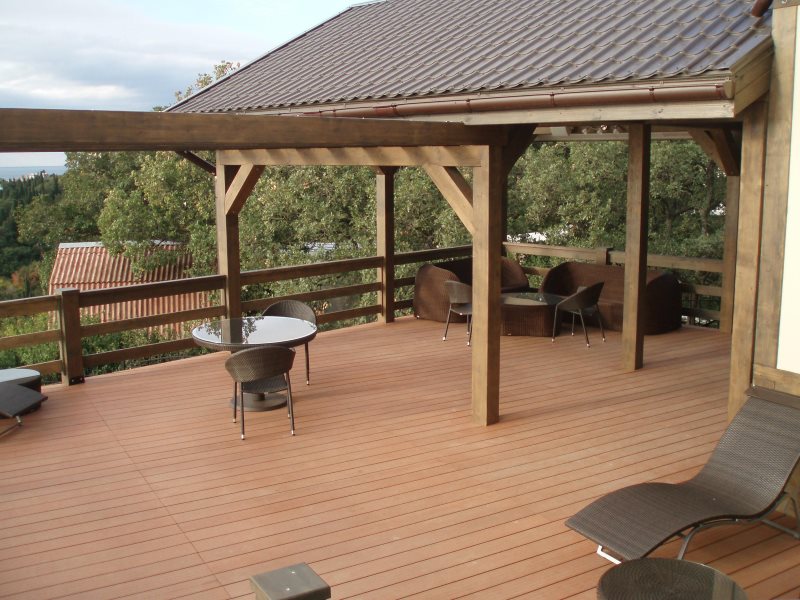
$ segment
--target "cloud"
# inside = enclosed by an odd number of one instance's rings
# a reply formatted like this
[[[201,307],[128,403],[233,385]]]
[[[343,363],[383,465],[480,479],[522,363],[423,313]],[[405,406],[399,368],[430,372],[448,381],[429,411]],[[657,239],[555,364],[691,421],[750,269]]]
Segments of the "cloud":
[[[247,61],[264,51],[263,43],[255,34],[246,34],[211,24],[158,18],[122,2],[87,0],[68,2],[49,0],[34,0],[10,3],[0,14],[0,57],[0,107],[78,108],[148,110],[157,105],[171,104],[174,100],[174,92],[191,84],[199,73],[209,72],[219,60]],[[188,11],[193,9],[191,2],[170,3]]]

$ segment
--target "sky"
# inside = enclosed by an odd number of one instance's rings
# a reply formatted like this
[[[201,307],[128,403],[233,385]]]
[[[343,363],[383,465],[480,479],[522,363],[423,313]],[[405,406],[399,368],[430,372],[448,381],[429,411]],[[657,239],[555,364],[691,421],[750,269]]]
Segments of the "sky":
[[[0,108],[43,108],[150,111],[153,107],[173,104],[176,90],[183,90],[202,73],[212,72],[214,65],[224,60],[246,64],[361,0],[115,0],[0,0]],[[63,153],[14,154],[0,152],[0,166],[50,166],[63,164]]]

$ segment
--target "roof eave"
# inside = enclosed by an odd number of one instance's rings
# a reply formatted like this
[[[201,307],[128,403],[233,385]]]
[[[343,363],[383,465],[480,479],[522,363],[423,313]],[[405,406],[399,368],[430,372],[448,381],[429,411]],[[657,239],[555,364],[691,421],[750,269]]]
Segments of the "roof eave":
[[[696,118],[732,119],[768,89],[770,50],[762,52],[733,71],[714,72],[690,77],[582,85],[565,85],[527,89],[444,95],[434,97],[360,101],[273,108],[248,112],[263,114],[298,114],[319,116],[401,118],[454,121],[473,124],[546,123],[691,119]],[[738,88],[746,88],[750,102],[737,102]]]

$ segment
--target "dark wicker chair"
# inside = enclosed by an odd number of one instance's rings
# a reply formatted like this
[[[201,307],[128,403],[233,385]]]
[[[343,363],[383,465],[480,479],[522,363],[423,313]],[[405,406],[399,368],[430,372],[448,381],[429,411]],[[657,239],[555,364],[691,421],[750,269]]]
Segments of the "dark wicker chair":
[[[447,334],[452,313],[462,317],[466,317],[468,341],[467,345],[471,345],[471,326],[472,304],[472,289],[469,285],[456,281],[445,281],[444,286],[448,295],[449,301],[449,307],[443,339],[444,342],[447,338]]]
[[[800,457],[800,407],[799,398],[755,388],[745,405],[731,422],[705,466],[690,480],[676,484],[652,482],[626,487],[597,499],[565,522],[568,526],[598,544],[597,553],[613,562],[645,557],[662,544],[676,536],[684,539],[678,555],[679,559],[683,557],[692,538],[697,532],[712,526],[760,520],[800,540],[800,522],[797,518],[798,501],[784,490],[788,480]],[[792,530],[766,518],[784,498],[794,505],[797,531]]]
[[[301,319],[310,322],[315,325],[317,324],[316,315],[313,309],[305,303],[295,300],[284,300],[275,303],[267,307],[262,314],[265,316],[281,316]],[[308,342],[304,343],[306,367],[306,380],[307,386],[310,382],[310,364]]]
[[[603,341],[605,342],[605,338],[602,320],[598,306],[598,301],[604,285],[602,281],[589,286],[581,288],[576,292],[558,303],[555,308],[552,337],[552,341],[555,342],[556,331],[556,327],[559,316],[559,312],[567,312],[572,314],[572,334],[574,337],[575,316],[580,316],[587,347],[591,347],[585,325],[584,316],[595,316],[599,325]]]
[[[245,440],[244,405],[244,393],[264,393],[273,392],[276,388],[282,389],[284,385],[287,392],[287,407],[290,420],[291,435],[294,435],[294,418],[289,370],[291,370],[295,356],[295,350],[288,348],[271,345],[266,345],[240,351],[232,355],[225,361],[225,367],[234,381],[234,395],[233,420],[236,421],[237,405],[241,406],[241,439]]]

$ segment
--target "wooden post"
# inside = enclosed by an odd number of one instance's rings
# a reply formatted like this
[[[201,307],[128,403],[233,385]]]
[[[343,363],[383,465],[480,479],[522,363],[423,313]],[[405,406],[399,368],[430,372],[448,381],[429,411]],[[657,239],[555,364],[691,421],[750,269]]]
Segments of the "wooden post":
[[[720,331],[731,334],[733,318],[733,308],[735,292],[735,279],[737,256],[739,209],[739,199],[741,180],[740,176],[729,175],[727,179],[726,196],[726,215],[725,220],[722,283],[722,291],[720,317]]]
[[[606,265],[610,264],[610,253],[613,248],[609,247],[597,247],[596,249],[595,264]]]
[[[218,160],[217,172],[215,184],[216,214],[216,228],[218,263],[218,273],[226,277],[225,287],[223,291],[223,302],[226,307],[226,318],[237,318],[242,317],[241,300],[239,230],[238,212],[226,212],[226,192],[239,169],[237,166],[222,166]]]
[[[629,156],[626,233],[623,323],[622,342],[623,368],[629,372],[643,367],[643,347],[644,337],[643,324],[648,245],[647,241],[649,202],[650,142],[651,135],[650,126],[645,124],[631,124],[629,128]]]
[[[62,365],[62,382],[71,385],[84,382],[84,373],[81,341],[79,295],[79,290],[74,288],[57,289],[56,293],[59,298],[59,321],[61,333],[61,338],[59,346]]]
[[[765,103],[761,102],[751,106],[745,116],[743,128],[743,142],[737,260],[731,342],[731,360],[729,386],[728,417],[732,419],[746,400],[745,394],[752,381],[755,341],[757,301],[758,297],[762,212],[765,179],[764,174],[766,153],[767,111]]]
[[[377,270],[378,279],[381,284],[381,290],[378,294],[378,302],[381,307],[380,322],[389,323],[394,322],[394,311],[395,291],[394,282],[395,278],[394,195],[394,177],[397,169],[393,167],[379,167],[376,177],[376,208],[377,230],[377,255],[383,257],[383,266]]]
[[[501,210],[504,178],[502,148],[493,146],[485,148],[482,166],[474,168],[473,219],[475,230],[473,241],[473,313],[472,336],[472,410],[474,419],[478,424],[488,425],[499,421],[499,390],[501,309],[500,304],[500,269],[502,233]]]
[[[774,48],[774,57],[768,106],[766,152],[763,197],[763,218],[761,236],[761,258],[758,274],[758,287],[765,292],[758,297],[756,338],[753,362],[773,368],[778,368],[779,340],[781,334],[782,308],[784,292],[784,266],[786,259],[787,236],[792,236],[794,232],[787,230],[790,208],[794,206],[797,198],[790,199],[790,178],[798,176],[792,173],[792,165],[797,159],[792,142],[800,123],[800,118],[794,111],[800,86],[800,57],[797,53],[798,25],[800,20],[800,8],[796,2],[776,2],[773,11],[772,33]],[[787,306],[787,315],[796,309]],[[793,280],[790,285],[797,285]]]

